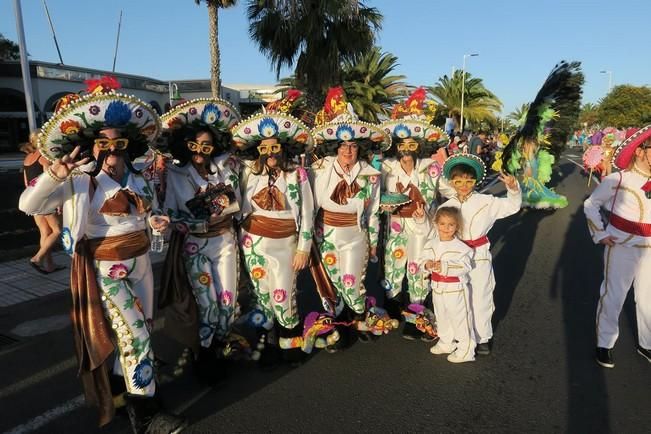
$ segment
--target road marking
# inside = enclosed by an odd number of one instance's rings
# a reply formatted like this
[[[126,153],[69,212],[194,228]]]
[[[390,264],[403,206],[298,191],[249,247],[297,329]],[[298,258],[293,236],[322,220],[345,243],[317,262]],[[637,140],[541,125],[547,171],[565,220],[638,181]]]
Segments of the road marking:
[[[55,365],[37,373],[25,379],[10,385],[0,390],[0,399],[21,391],[42,381],[44,381],[69,369],[74,369],[77,365],[76,357],[72,357]]]
[[[84,404],[84,399],[83,395],[80,395],[66,402],[61,405],[49,410],[25,423],[17,426],[8,431],[7,434],[15,434],[31,432],[43,427],[59,417],[65,414],[75,410]]]
[[[564,157],[567,160],[571,162],[583,170],[585,169],[584,166],[578,163],[570,158]],[[600,180],[597,175],[593,173],[592,176],[594,181],[598,184],[600,184]]]
[[[495,178],[481,190],[480,189],[480,193],[484,193],[486,191],[491,187],[496,184],[499,180],[499,179],[496,174],[495,177]]]

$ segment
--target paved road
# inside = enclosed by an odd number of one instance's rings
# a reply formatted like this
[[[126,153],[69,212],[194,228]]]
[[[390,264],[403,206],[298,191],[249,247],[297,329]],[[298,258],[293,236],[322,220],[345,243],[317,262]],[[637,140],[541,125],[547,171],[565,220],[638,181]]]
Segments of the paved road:
[[[170,377],[181,349],[158,334],[154,343],[160,357],[165,361],[162,393],[168,406],[181,411],[192,421],[191,433],[220,432],[425,432],[600,432],[647,433],[651,422],[649,387],[651,383],[651,365],[634,352],[635,330],[633,300],[628,300],[621,321],[621,335],[615,351],[616,369],[604,370],[594,363],[594,315],[601,276],[601,250],[590,242],[580,205],[587,192],[587,180],[571,160],[580,161],[577,155],[564,157],[553,180],[557,189],[570,197],[570,207],[556,212],[528,211],[498,223],[491,234],[496,275],[496,335],[493,355],[459,366],[430,355],[426,344],[404,340],[396,333],[371,344],[357,344],[346,352],[334,354],[319,353],[298,369],[281,368],[265,374],[249,364],[236,365],[230,378],[214,390],[199,387],[188,371],[178,378]],[[41,327],[51,331],[0,347],[0,364],[3,374],[0,380],[0,431],[29,432],[95,432],[95,416],[93,410],[81,406],[69,327],[65,319],[68,302],[67,294],[59,294],[0,310],[0,332],[16,338],[16,333],[29,334]],[[127,430],[126,422],[118,419],[100,432],[115,433]],[[310,306],[316,303],[310,286],[305,286],[300,299]],[[375,274],[369,270],[369,282]]]

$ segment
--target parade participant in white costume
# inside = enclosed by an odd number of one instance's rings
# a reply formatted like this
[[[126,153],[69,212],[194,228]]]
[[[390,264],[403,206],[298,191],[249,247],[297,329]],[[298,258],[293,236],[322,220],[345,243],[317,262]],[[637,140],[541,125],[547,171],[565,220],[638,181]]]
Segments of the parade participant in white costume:
[[[460,209],[452,207],[442,207],[437,210],[434,220],[435,230],[438,236],[433,233],[425,245],[418,262],[426,272],[430,273],[433,304],[436,316],[436,324],[439,341],[429,350],[433,354],[448,354],[447,360],[453,363],[460,363],[474,361],[475,342],[468,284],[468,275],[472,267],[473,250],[456,237],[461,230],[462,220]]]
[[[413,212],[422,205],[429,218],[435,212],[437,187],[442,168],[439,163],[430,158],[439,148],[447,145],[449,141],[447,134],[439,128],[431,125],[425,110],[425,89],[419,88],[403,103],[398,104],[393,110],[392,119],[379,126],[392,136],[393,147],[387,152],[382,165],[383,183],[382,208],[390,212],[385,231],[384,258],[384,279],[381,283],[386,292],[387,300],[385,305],[391,306],[390,311],[400,311],[402,307],[401,297],[403,280],[407,279],[408,305],[406,317],[412,319],[416,310],[419,323],[423,318],[423,305],[429,292],[429,282],[420,271],[417,261],[425,243],[430,229],[429,225],[417,225],[413,219]],[[417,328],[416,323],[408,320],[404,325],[403,336],[408,339],[420,339],[431,341],[434,337]]]
[[[90,95],[70,97],[43,127],[39,139],[39,149],[53,164],[20,198],[20,208],[27,213],[63,206],[63,242],[65,251],[73,256],[71,275],[71,288],[73,299],[71,315],[80,372],[88,401],[100,407],[100,425],[110,421],[114,413],[114,401],[111,396],[126,390],[124,397],[134,431],[178,432],[185,426],[183,421],[160,410],[155,394],[154,361],[150,335],[153,325],[153,279],[149,252],[148,226],[156,230],[164,230],[168,223],[167,217],[152,215],[159,208],[152,188],[130,161],[143,154],[160,133],[160,119],[150,106],[134,97],[115,93],[119,83],[109,77],[89,82]],[[109,387],[108,358],[117,346],[118,351]],[[96,160],[94,168],[83,165],[92,157]]]
[[[273,367],[279,358],[279,348],[283,348],[283,359],[297,364],[302,358],[301,346],[303,329],[298,310],[296,280],[298,272],[307,266],[313,237],[314,207],[312,191],[306,170],[294,162],[296,157],[311,150],[314,141],[308,127],[289,114],[292,102],[301,94],[290,90],[288,97],[270,104],[265,111],[240,122],[233,130],[234,141],[239,150],[238,154],[244,160],[241,178],[242,202],[242,219],[240,240],[246,267],[254,287],[258,308],[265,317],[260,321],[266,337],[266,344],[259,361],[263,368]]]
[[[342,88],[332,88],[328,93],[324,110],[317,115],[317,127],[313,130],[317,143],[317,152],[324,157],[312,164],[314,180],[315,208],[318,212],[315,229],[320,255],[330,283],[335,287],[336,298],[328,309],[333,309],[340,319],[358,324],[366,322],[367,303],[366,290],[363,283],[368,260],[376,257],[379,227],[380,173],[365,161],[359,159],[359,155],[367,155],[369,148],[378,147],[384,151],[390,146],[391,139],[384,131],[373,125],[357,120],[350,106],[346,104]],[[349,342],[344,331],[339,347],[345,347]],[[368,340],[367,332],[360,332],[361,340]]]
[[[230,128],[240,120],[240,115],[232,105],[223,100],[203,98],[189,101],[175,107],[161,117],[162,124],[167,133],[169,150],[176,163],[168,165],[164,209],[171,219],[175,235],[166,259],[165,270],[184,268],[196,302],[198,323],[193,335],[199,338],[199,348],[188,342],[195,352],[195,371],[202,381],[212,385],[223,376],[225,367],[217,357],[226,345],[236,312],[239,261],[238,257],[237,238],[234,227],[234,214],[239,211],[240,195],[237,164],[230,154],[232,143]],[[174,263],[181,260],[183,264]]]
[[[634,287],[638,337],[638,353],[651,362],[651,124],[631,134],[615,151],[614,165],[622,171],[606,176],[583,205],[593,242],[605,245],[604,258],[604,280],[601,286],[596,318],[597,345],[596,358],[599,365],[609,368],[614,367],[612,351],[619,334],[619,315],[631,285]],[[600,212],[601,207],[610,211],[608,224],[604,227]]]
[[[485,175],[485,165],[479,157],[468,154],[457,154],[447,159],[442,170],[444,176],[455,192],[454,196],[440,206],[460,208],[462,217],[462,227],[459,238],[474,250],[473,259],[473,268],[469,275],[470,279],[469,283],[474,324],[475,337],[478,343],[476,353],[482,355],[490,354],[490,344],[493,334],[491,320],[494,309],[493,293],[495,288],[495,281],[490,250],[490,244],[487,234],[497,220],[515,214],[520,210],[522,198],[518,183],[513,176],[501,174],[500,179],[507,188],[507,196],[499,198],[492,195],[479,193],[474,191],[475,186],[481,183]]]

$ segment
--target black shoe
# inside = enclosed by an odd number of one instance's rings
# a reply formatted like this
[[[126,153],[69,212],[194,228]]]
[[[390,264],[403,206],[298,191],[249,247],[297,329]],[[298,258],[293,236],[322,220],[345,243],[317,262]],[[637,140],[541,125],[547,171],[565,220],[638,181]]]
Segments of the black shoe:
[[[421,339],[422,335],[423,337],[423,332],[417,329],[416,325],[412,323],[408,322],[405,322],[404,327],[403,325],[402,337],[408,340],[416,340]]]
[[[421,337],[420,335],[420,340],[424,342],[428,343],[437,344],[435,343],[439,340],[438,336],[431,336],[430,334],[426,333],[422,333]]]
[[[220,364],[218,359],[214,350],[210,348],[201,347],[198,356],[194,362],[194,372],[201,383],[210,386],[214,386],[225,377],[224,367]]]
[[[487,343],[481,343],[477,344],[475,351],[476,354],[479,355],[486,356],[491,354],[491,350],[489,342],[485,342]]]
[[[384,308],[387,312],[391,319],[396,319],[400,321],[403,317],[402,316],[402,308],[401,303],[399,300],[399,295],[394,298],[387,298],[384,303]]]
[[[127,410],[134,434],[164,433],[175,434],[179,433],[188,426],[187,421],[183,418],[167,413],[162,410],[157,397],[151,397],[125,394],[127,406]]]
[[[261,352],[260,358],[258,362],[260,367],[263,371],[270,371],[276,368],[280,364],[282,357],[281,351],[279,347],[275,345],[271,344],[266,344],[264,348]]]
[[[596,352],[596,360],[599,365],[605,368],[614,368],[615,364],[612,355],[612,349],[597,347]]]
[[[637,349],[637,353],[644,357],[647,361],[651,362],[651,350],[642,348],[643,347],[638,346]]]

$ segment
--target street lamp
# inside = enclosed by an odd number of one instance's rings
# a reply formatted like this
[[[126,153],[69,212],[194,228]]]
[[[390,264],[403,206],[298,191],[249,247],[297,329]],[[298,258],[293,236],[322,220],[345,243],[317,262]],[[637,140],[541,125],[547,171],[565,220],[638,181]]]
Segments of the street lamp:
[[[466,59],[469,57],[474,57],[479,55],[480,54],[476,53],[471,54],[464,54],[463,58],[462,81],[462,91],[460,121],[460,131],[463,135],[464,127],[464,118],[463,114],[464,110],[465,85],[465,75]]]
[[[612,75],[613,75],[612,71],[608,70],[601,70],[600,73],[604,74],[608,74],[608,90],[609,94],[612,88]]]

